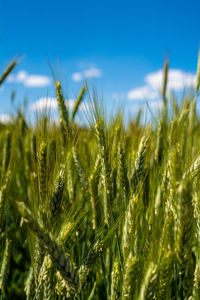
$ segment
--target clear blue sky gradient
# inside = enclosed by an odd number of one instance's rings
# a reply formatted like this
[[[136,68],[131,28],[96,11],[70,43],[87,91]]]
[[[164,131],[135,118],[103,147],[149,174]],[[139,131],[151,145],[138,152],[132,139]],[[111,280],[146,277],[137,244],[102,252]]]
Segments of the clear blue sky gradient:
[[[196,0],[187,1],[183,0],[167,1],[158,0],[154,1],[145,0],[141,1],[103,1],[71,1],[67,0],[59,1],[17,1],[2,1],[0,13],[0,70],[2,70],[16,53],[19,57],[25,55],[23,60],[15,71],[24,69],[29,73],[51,76],[47,60],[49,60],[57,74],[57,62],[59,61],[61,78],[65,86],[65,92],[70,98],[78,93],[81,83],[73,82],[71,78],[72,73],[79,71],[81,61],[87,67],[91,64],[102,70],[102,77],[92,81],[99,91],[103,91],[107,103],[111,103],[111,95],[115,93],[124,94],[136,87],[144,84],[144,77],[147,73],[159,70],[163,65],[163,60],[168,55],[170,59],[170,67],[192,72],[196,72],[197,56],[200,43],[200,21],[199,17],[200,7],[200,1]],[[16,89],[17,101],[22,102],[25,94],[31,103],[47,95],[55,96],[53,86],[41,88],[28,88],[18,84],[6,83],[0,94],[1,107],[0,114],[10,110],[9,96],[12,89]]]

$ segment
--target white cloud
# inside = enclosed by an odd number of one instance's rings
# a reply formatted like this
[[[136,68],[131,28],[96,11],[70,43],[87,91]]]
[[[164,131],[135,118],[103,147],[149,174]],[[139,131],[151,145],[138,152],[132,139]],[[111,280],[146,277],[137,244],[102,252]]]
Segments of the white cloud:
[[[28,87],[38,87],[49,86],[51,83],[51,79],[49,77],[40,75],[29,75],[27,79],[25,80],[24,85]]]
[[[75,100],[73,99],[67,99],[69,100],[65,100],[65,103],[67,107],[71,110],[73,109],[75,102]],[[79,110],[84,111],[88,110],[89,108],[89,104],[86,102],[82,102],[79,107]]]
[[[11,74],[8,78],[7,81],[10,82],[22,83],[24,86],[29,87],[40,87],[49,86],[51,83],[52,82],[50,77],[42,75],[34,74],[28,74],[26,71],[22,70],[15,74],[16,75]]]
[[[148,104],[150,107],[150,108],[154,110],[155,109],[162,109],[163,107],[163,101],[150,101],[152,102],[148,102]]]
[[[150,99],[154,99],[159,97],[159,94],[157,90],[152,88],[151,86],[143,86],[134,89],[128,92],[128,99],[133,100],[139,100]]]
[[[1,114],[0,117],[0,123],[7,123],[11,120],[10,115],[6,114]]]
[[[163,70],[159,70],[159,71],[147,74],[145,77],[145,81],[146,85],[139,87],[136,88],[128,92],[128,99],[133,100],[145,100],[159,99],[160,97],[160,92],[162,88],[163,78]],[[192,73],[187,72],[177,69],[169,69],[168,75],[167,90],[168,91],[172,90],[175,91],[179,91],[185,88],[191,87],[195,87],[196,77],[196,75]]]
[[[69,99],[65,100],[65,105],[70,109],[72,109],[74,105],[75,101],[74,99]]]
[[[82,81],[83,77],[83,75],[79,72],[75,72],[77,73],[73,73],[72,76],[72,80],[77,82]]]
[[[168,73],[168,81],[167,86],[169,90],[180,90],[186,87],[191,87],[195,86],[196,79],[196,75],[194,74],[177,69],[170,69]],[[152,73],[147,74],[145,78],[146,83],[150,86],[155,89],[159,89],[159,91],[162,87],[163,79],[163,72],[164,71],[160,70],[159,71]]]
[[[90,107],[89,103],[85,102],[83,102],[82,104],[81,102],[80,109],[82,111],[89,111],[91,107]]]
[[[102,71],[99,69],[95,68],[91,68],[86,70],[83,72],[84,77],[87,78],[101,77],[102,75]]]
[[[31,104],[30,109],[34,111],[41,111],[47,109],[53,110],[58,109],[57,99],[52,97],[49,97],[45,98],[40,98],[35,102]],[[73,99],[68,99],[64,101],[68,109],[69,108],[71,111],[74,105],[75,101],[74,99]],[[88,109],[88,105],[87,102],[84,102],[80,104],[79,109],[82,111],[86,111],[84,110]]]
[[[73,81],[77,81],[78,82],[83,80],[84,79],[95,78],[95,77],[97,78],[102,76],[102,71],[99,69],[95,67],[91,68],[85,70],[81,72],[76,72],[72,74],[72,79]]]
[[[22,70],[18,72],[16,76],[17,77],[15,77],[17,82],[21,82],[22,83],[26,81],[28,77],[28,73],[26,71]]]
[[[39,111],[47,109],[57,109],[57,107],[58,107],[56,98],[50,98],[46,97],[48,98],[40,98],[35,102],[32,104],[31,105],[31,110],[35,111]]]

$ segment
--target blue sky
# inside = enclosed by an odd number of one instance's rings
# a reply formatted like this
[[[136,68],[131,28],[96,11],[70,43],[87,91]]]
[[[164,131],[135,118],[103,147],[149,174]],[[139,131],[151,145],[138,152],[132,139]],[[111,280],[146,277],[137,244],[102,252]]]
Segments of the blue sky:
[[[15,107],[23,103],[24,96],[28,98],[28,109],[31,114],[39,107],[38,101],[48,96],[53,101],[55,97],[55,93],[51,74],[48,63],[50,62],[56,75],[62,81],[66,99],[70,99],[72,104],[85,79],[86,81],[97,89],[100,96],[103,92],[105,107],[109,112],[113,106],[117,107],[125,105],[129,114],[134,114],[138,107],[148,100],[153,109],[160,108],[159,91],[164,58],[169,57],[171,70],[169,87],[176,92],[180,92],[183,85],[187,86],[194,85],[198,52],[200,44],[200,25],[199,18],[200,4],[199,0],[183,1],[164,1],[160,0],[152,1],[145,0],[141,1],[75,1],[37,1],[18,1],[2,1],[0,15],[0,70],[4,69],[10,60],[16,55],[24,57],[9,79],[0,90],[0,115],[6,115],[14,110],[10,103],[10,94],[13,89],[16,93]],[[55,105],[51,105],[53,110]]]

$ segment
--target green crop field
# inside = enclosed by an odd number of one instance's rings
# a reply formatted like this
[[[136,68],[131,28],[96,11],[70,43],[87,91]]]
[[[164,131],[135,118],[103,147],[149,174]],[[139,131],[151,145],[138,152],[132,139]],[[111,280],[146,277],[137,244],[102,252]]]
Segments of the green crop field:
[[[193,96],[185,97],[178,103],[166,93],[168,70],[168,61],[164,65],[164,77],[162,90],[163,108],[160,117],[145,125],[141,121],[141,110],[136,117],[126,125],[121,112],[107,122],[102,106],[96,98],[95,93],[90,99],[87,115],[89,126],[79,126],[75,118],[84,97],[88,97],[88,88],[84,84],[71,112],[65,104],[60,81],[54,81],[59,111],[59,123],[52,122],[46,113],[41,114],[34,125],[28,123],[21,110],[8,124],[0,124],[0,299],[109,299],[158,300],[180,299],[195,300],[200,299],[200,118],[196,109],[200,84],[200,55],[197,70],[196,89]],[[0,86],[18,62],[13,61],[0,78]]]

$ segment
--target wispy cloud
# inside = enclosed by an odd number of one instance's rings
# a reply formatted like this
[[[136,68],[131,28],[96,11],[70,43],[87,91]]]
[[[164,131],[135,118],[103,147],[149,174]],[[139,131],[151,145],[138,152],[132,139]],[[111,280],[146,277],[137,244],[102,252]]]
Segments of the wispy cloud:
[[[34,87],[32,88],[40,87],[49,86],[52,82],[51,78],[47,76],[35,74],[28,74],[26,71],[22,70],[16,74],[12,74],[8,77],[7,81],[9,82],[13,82],[20,83],[27,87]]]
[[[77,82],[81,81],[85,79],[97,78],[102,76],[102,71],[99,69],[95,67],[91,68],[90,68],[80,72],[76,72],[72,74],[72,80]]]
[[[163,70],[159,70],[159,71],[147,74],[144,79],[145,83],[145,85],[134,89],[129,91],[128,94],[128,99],[133,100],[147,100],[158,99],[160,96],[160,92],[162,87],[163,79]],[[179,91],[185,88],[192,87],[196,86],[195,85],[196,79],[196,75],[192,73],[187,72],[177,69],[170,69],[168,73],[168,77],[167,90]]]
[[[0,117],[0,123],[7,123],[11,120],[10,115],[6,114],[1,114]]]

